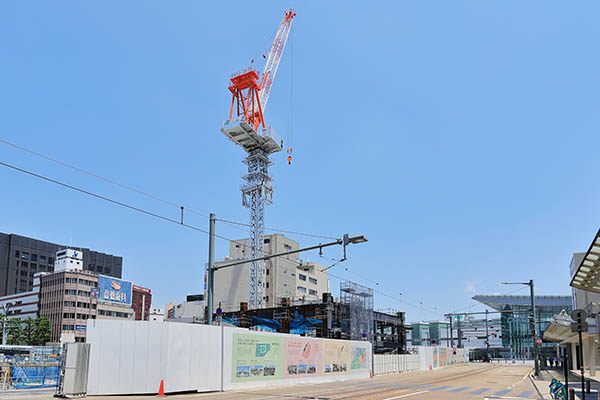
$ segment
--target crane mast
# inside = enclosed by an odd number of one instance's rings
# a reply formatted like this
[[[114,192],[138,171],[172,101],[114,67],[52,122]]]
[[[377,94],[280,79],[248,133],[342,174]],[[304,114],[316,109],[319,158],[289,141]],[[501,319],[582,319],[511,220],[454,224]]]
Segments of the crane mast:
[[[265,124],[263,113],[267,104],[274,79],[290,32],[292,21],[296,13],[292,10],[287,10],[280,24],[269,52],[261,75],[251,66],[231,76],[229,90],[232,94],[232,99],[229,118],[220,129],[228,138],[247,152],[247,156],[243,161],[247,166],[247,173],[243,178],[245,182],[242,186],[242,204],[250,210],[250,234],[248,258],[254,259],[264,257],[264,215],[265,205],[273,203],[273,195],[272,181],[267,168],[273,164],[269,158],[270,154],[281,151],[284,143],[272,127]],[[264,260],[250,262],[248,285],[248,308],[253,309],[264,307]]]

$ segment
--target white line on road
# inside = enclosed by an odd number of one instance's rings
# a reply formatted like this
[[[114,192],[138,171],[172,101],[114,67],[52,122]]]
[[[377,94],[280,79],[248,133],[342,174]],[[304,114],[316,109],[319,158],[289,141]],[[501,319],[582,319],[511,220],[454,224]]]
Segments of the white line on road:
[[[401,395],[384,399],[382,400],[391,400],[403,398],[407,397],[424,393],[429,392],[429,390],[424,390],[424,391],[409,393],[410,394]]]

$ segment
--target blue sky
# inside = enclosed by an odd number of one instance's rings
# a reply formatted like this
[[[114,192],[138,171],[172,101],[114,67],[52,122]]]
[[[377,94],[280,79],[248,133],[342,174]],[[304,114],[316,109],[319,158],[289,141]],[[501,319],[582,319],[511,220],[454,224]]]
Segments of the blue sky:
[[[337,237],[345,232],[366,234],[370,242],[349,249],[349,261],[330,269],[335,274],[376,288],[375,306],[406,311],[408,320],[439,318],[442,313],[471,306],[474,293],[504,293],[516,288],[499,286],[498,281],[535,279],[538,294],[569,294],[568,268],[572,252],[586,250],[599,225],[597,169],[593,156],[600,124],[597,38],[600,34],[597,2],[524,2],[436,1],[351,2],[291,1],[298,14],[293,27],[293,77],[288,46],[272,92],[265,118],[287,139],[292,85],[293,165],[287,165],[282,154],[274,156],[275,203],[267,209],[266,226]],[[247,223],[248,211],[241,206],[239,188],[244,170],[243,153],[218,131],[229,112],[228,77],[262,49],[288,5],[281,2],[35,2],[8,1],[0,3],[0,137],[206,214]],[[183,300],[186,294],[202,290],[202,270],[207,258],[208,236],[147,217],[1,167],[0,231],[96,249],[124,257],[124,277],[152,289],[156,305]],[[178,219],[179,210],[0,144],[0,160]],[[218,233],[231,239],[247,236],[240,229],[218,223]],[[207,228],[206,216],[187,214],[187,223]],[[228,243],[217,240],[217,257],[225,255]],[[315,244],[316,238],[294,237],[303,245]],[[328,258],[340,257],[339,247],[325,252]],[[304,257],[327,265],[315,252]],[[332,292],[338,294],[338,279],[332,278]]]

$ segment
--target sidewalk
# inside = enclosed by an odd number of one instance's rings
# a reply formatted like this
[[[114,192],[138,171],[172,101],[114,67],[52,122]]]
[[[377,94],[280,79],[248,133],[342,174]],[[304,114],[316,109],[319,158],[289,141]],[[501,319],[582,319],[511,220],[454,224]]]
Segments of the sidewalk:
[[[554,377],[564,384],[565,380],[561,370],[551,369],[549,370],[541,370],[540,375],[536,378],[532,371],[529,376],[539,395],[544,399],[551,399],[549,392],[549,385]],[[569,376],[569,389],[575,389],[576,393],[576,398],[581,398],[581,387],[580,374],[576,371],[571,370]],[[589,378],[592,382],[592,393],[586,394],[586,400],[598,399],[598,391],[600,384],[600,379],[596,377]],[[588,379],[587,374],[584,378]]]

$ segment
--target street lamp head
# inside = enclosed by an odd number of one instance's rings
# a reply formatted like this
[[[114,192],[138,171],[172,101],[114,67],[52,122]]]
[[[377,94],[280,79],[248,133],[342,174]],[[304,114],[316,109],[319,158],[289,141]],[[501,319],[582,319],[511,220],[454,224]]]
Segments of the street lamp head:
[[[366,242],[369,240],[363,235],[359,235],[355,236],[349,237],[349,242],[353,244],[357,244]]]

